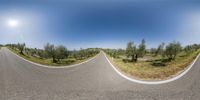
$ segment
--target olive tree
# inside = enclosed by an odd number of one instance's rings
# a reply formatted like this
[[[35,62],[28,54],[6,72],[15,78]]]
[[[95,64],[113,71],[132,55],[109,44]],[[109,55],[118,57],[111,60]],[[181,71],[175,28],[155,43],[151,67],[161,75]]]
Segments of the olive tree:
[[[132,41],[131,41],[129,42],[128,42],[126,50],[126,53],[127,57],[131,57],[131,61],[137,61],[137,55],[138,57],[136,47]]]
[[[182,48],[180,43],[175,41],[174,41],[170,43],[166,46],[165,55],[166,57],[171,60],[171,59],[175,59],[176,55],[180,52]]]
[[[193,51],[193,49],[191,45],[187,45],[186,47],[185,45],[184,51],[188,54]]]
[[[163,55],[164,51],[165,43],[163,43],[159,45],[155,53],[155,56],[159,55],[157,54]]]
[[[185,46],[184,51],[188,54],[194,51],[198,51],[196,50],[200,49],[200,45],[196,44],[191,44],[193,45],[189,45]]]
[[[56,57],[56,50],[54,45],[49,43],[47,43],[44,47],[44,49],[47,53],[49,57],[52,57],[54,63],[56,63],[57,62]]]
[[[68,57],[69,55],[69,54],[66,47],[62,45],[58,46],[57,45],[55,52],[55,56],[58,61],[60,61],[60,59],[63,59]]]
[[[138,54],[141,58],[142,57],[145,55],[146,51],[146,48],[145,41],[144,38],[139,46],[138,50]]]
[[[19,42],[17,45],[18,50],[19,48],[20,54],[23,54],[23,52],[25,48],[25,43],[20,44]]]
[[[155,48],[151,48],[150,51],[151,54],[154,55],[156,54],[157,49]]]
[[[45,50],[39,49],[38,48],[37,55],[41,58],[48,58],[49,57],[47,52]]]

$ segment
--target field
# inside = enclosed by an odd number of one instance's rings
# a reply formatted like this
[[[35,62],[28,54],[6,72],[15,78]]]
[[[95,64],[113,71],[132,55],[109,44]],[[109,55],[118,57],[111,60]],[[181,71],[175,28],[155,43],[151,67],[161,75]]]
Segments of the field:
[[[126,58],[125,55],[122,55],[117,58],[110,57],[108,54],[107,56],[111,62],[112,63],[120,70],[124,73],[128,75],[137,79],[146,80],[160,80],[167,79],[174,76],[178,74],[186,68],[187,68],[200,52],[200,50],[197,51],[192,52],[189,54],[185,54],[187,53],[182,52],[178,54],[175,60],[167,61],[169,60],[164,59],[160,56],[153,57],[152,55],[146,55],[142,58],[141,58],[136,62],[124,62],[123,59]]]

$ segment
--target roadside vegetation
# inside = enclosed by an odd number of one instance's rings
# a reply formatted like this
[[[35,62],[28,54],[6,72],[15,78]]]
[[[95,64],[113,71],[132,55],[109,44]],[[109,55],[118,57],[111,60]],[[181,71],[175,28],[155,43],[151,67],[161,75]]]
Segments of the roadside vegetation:
[[[0,44],[0,50],[2,46],[4,46]]]
[[[76,64],[87,60],[93,57],[99,53],[99,49],[97,48],[90,48],[86,49],[74,50],[71,51],[67,49],[64,45],[60,45],[56,46],[54,44],[50,44],[50,43],[45,44],[43,49],[31,48],[26,47],[26,44],[24,43],[20,43],[16,44],[7,44],[6,46],[12,51],[22,57],[33,62],[45,65],[56,66],[62,66]]]
[[[132,76],[132,77],[144,80],[157,80],[166,79],[178,74],[186,68],[196,57],[200,52],[200,44],[186,45],[188,46],[182,47],[180,42],[173,41],[165,45],[165,43],[162,43],[156,48],[147,49],[146,46],[144,38],[138,46],[131,41],[127,43],[127,48],[125,49],[105,49],[103,50],[107,53],[108,57],[113,64],[119,69],[126,74]]]

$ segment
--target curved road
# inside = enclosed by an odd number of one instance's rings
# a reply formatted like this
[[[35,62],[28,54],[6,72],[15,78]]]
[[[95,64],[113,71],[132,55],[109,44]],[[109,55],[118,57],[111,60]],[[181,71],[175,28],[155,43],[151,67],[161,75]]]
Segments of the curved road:
[[[185,75],[179,79],[175,81],[169,83],[157,85],[144,85],[131,82],[123,78],[116,73],[110,65],[103,54],[102,52],[94,59],[86,63],[73,67],[69,68],[53,69],[41,67],[35,65],[23,60],[10,52],[7,48],[1,48],[0,53],[0,100],[199,100],[200,96],[200,58],[198,58],[192,69]]]

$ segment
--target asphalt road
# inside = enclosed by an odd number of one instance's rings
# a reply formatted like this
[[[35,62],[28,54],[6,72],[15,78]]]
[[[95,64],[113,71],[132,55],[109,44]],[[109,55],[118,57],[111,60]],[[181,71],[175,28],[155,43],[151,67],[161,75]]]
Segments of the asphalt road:
[[[40,67],[25,61],[13,54],[6,48],[1,48],[0,53],[0,100],[200,100],[200,57],[196,62],[191,70],[185,75],[179,79],[175,81],[169,83],[157,85],[144,85],[128,81],[117,74],[109,64],[102,52],[94,59],[86,63],[73,67],[69,68],[55,69]]]

